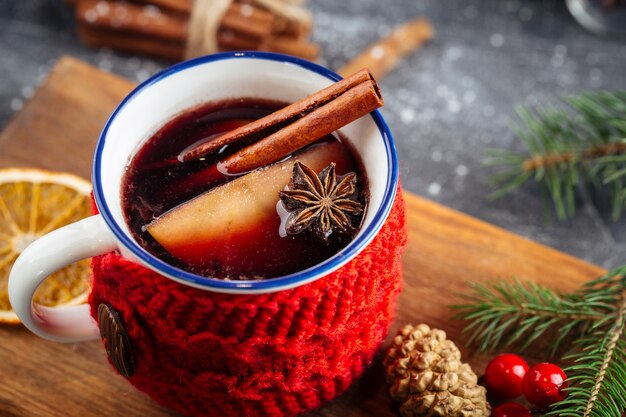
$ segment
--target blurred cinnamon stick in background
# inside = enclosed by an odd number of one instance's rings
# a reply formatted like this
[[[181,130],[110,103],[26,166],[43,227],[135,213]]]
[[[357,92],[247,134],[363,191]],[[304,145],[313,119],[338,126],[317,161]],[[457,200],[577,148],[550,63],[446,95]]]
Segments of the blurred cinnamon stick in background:
[[[130,53],[153,56],[175,61],[189,57],[188,45],[191,15],[194,9],[194,1],[213,1],[215,0],[65,0],[75,5],[79,35],[86,44],[96,47],[106,47]],[[308,40],[312,30],[312,18],[309,12],[300,5],[303,0],[231,0],[219,23],[219,27],[215,33],[215,42],[220,51],[243,50],[263,50],[288,54],[315,61],[319,53],[318,45]],[[389,72],[393,70],[404,57],[418,49],[434,36],[434,29],[426,18],[416,18],[394,28],[389,35],[377,41],[337,71],[345,76],[363,68],[368,68],[377,79],[381,79]]]
[[[154,56],[174,60],[183,60],[187,53],[187,40],[189,35],[190,15],[193,9],[193,2],[189,0],[136,0],[132,2],[112,0],[72,0],[75,5],[79,34],[84,42],[93,47],[109,47],[127,52]],[[230,3],[220,22],[215,36],[219,50],[265,50],[286,53],[312,60],[316,58],[319,52],[318,46],[308,40],[312,26],[312,20],[308,11],[289,0],[238,0]]]
[[[404,24],[397,26],[390,34],[371,45],[364,51],[337,71],[341,76],[346,76],[353,73],[362,68],[368,68],[374,77],[380,80],[389,72],[394,69],[402,58],[418,49],[433,37],[435,32],[431,24],[424,18],[416,18]]]

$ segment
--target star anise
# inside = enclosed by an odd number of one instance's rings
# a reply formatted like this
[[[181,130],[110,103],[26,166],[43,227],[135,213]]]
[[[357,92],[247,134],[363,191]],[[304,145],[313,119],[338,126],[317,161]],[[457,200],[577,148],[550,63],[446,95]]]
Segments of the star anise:
[[[357,201],[357,175],[352,172],[346,175],[338,183],[335,171],[335,163],[331,163],[318,174],[304,164],[296,162],[294,166],[291,180],[288,190],[279,192],[279,196],[286,209],[291,212],[286,224],[286,232],[290,235],[297,234],[309,229],[324,241],[328,241],[333,231],[345,234],[352,233],[354,229],[353,222],[357,216],[363,212],[363,205]]]

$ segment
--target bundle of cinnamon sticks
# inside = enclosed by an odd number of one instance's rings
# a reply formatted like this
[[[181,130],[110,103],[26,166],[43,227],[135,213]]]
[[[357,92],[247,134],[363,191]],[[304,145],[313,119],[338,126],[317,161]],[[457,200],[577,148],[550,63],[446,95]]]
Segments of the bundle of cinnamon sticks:
[[[211,0],[67,0],[75,5],[79,35],[86,44],[96,47],[107,47],[126,52],[163,58],[176,61],[195,56],[219,51],[242,50],[262,50],[285,53],[312,60],[317,59],[318,45],[308,40],[313,25],[310,13],[295,0],[228,0],[222,3],[225,11],[218,11],[219,16],[215,30],[201,26],[208,25],[199,14],[208,14],[209,22],[213,12]],[[207,36],[215,39],[200,39],[200,43],[210,45],[203,48],[191,47],[190,41]],[[203,10],[197,12],[198,2],[205,2]]]

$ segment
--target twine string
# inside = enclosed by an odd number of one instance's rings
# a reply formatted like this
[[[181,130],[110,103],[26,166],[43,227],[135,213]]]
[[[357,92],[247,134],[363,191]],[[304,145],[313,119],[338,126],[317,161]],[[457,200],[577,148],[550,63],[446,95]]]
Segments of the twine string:
[[[234,0],[194,0],[190,18],[186,51],[186,57],[191,58],[207,54],[215,53],[219,51],[217,40],[217,36],[221,21],[233,1]]]
[[[217,37],[221,22],[228,9],[234,0],[194,0],[190,18],[189,25],[186,49],[186,57],[191,58],[207,54],[219,52],[219,46],[217,41]],[[296,22],[300,25],[307,26],[311,25],[311,14],[299,4],[303,0],[251,0],[250,4],[259,6],[288,21]]]

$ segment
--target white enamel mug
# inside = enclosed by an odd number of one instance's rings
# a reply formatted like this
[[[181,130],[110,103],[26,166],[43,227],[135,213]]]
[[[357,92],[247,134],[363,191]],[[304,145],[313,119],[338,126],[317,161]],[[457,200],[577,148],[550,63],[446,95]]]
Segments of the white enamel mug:
[[[95,200],[99,214],[51,232],[31,244],[16,261],[9,277],[9,295],[12,306],[24,325],[41,337],[60,342],[75,342],[99,338],[98,329],[90,315],[88,305],[49,308],[33,303],[33,294],[44,279],[57,270],[78,260],[117,250],[125,257],[182,284],[210,291],[240,294],[256,294],[283,290],[309,283],[334,271],[355,257],[376,235],[390,212],[398,184],[398,167],[394,143],[388,128],[380,113],[376,111],[344,127],[341,131],[363,162],[370,188],[368,206],[362,227],[354,240],[338,253],[313,267],[289,275],[267,280],[230,281],[196,275],[168,264],[148,252],[134,240],[124,219],[121,203],[121,182],[125,168],[134,154],[151,135],[174,116],[198,104],[235,97],[259,97],[289,102],[293,102],[327,86],[341,77],[329,70],[310,62],[279,54],[255,52],[237,52],[217,54],[186,61],[163,71],[140,85],[126,97],[113,113],[102,130],[94,155],[92,179]]]

